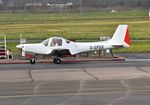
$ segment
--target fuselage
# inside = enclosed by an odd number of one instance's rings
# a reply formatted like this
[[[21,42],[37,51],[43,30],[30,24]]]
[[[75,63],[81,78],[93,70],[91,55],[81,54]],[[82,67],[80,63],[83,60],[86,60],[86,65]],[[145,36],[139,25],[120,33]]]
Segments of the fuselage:
[[[33,44],[21,44],[16,47],[19,48],[26,52],[28,52],[38,54],[42,54],[46,55],[56,51],[58,54],[60,50],[61,51],[69,51],[71,55],[78,54],[78,53],[91,51],[107,49],[118,47],[121,48],[125,47],[129,47],[130,45],[130,40],[128,30],[128,25],[119,25],[114,34],[112,38],[112,39],[106,41],[96,42],[75,42],[68,40],[65,39],[61,37],[52,37],[45,40],[41,43]]]
[[[25,52],[28,52],[38,54],[44,54],[42,55],[52,54],[50,53],[54,50],[69,50],[71,54],[71,55],[78,54],[78,53],[92,51],[99,50],[112,48],[112,47],[109,43],[109,41],[95,42],[77,42],[69,41],[67,44],[68,39],[67,42],[65,39],[61,38],[58,39],[62,40],[62,44],[60,45],[51,45],[51,42],[47,42],[49,43],[46,45],[44,43],[30,44],[24,44],[18,45],[18,48],[22,48]],[[49,41],[52,41],[50,38]]]

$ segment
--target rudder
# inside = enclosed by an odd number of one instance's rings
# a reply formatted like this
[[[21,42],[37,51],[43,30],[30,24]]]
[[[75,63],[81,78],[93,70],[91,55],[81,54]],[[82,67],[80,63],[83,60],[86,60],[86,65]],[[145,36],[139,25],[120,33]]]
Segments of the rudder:
[[[119,46],[128,47],[130,46],[130,40],[128,28],[128,25],[119,25],[116,30],[111,40],[110,41],[111,45],[115,46]]]

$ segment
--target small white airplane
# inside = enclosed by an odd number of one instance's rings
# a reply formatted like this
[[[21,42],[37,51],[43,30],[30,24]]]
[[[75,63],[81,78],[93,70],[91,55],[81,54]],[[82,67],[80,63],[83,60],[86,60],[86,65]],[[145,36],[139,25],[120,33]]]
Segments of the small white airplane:
[[[65,39],[61,37],[52,37],[45,40],[41,43],[31,44],[20,44],[16,46],[18,48],[27,53],[31,53],[36,55],[40,54],[41,55],[52,55],[54,57],[53,62],[57,64],[59,64],[61,63],[61,59],[63,56],[64,55],[69,55],[67,54],[73,55],[84,52],[94,51],[99,50],[115,48],[122,48],[129,47],[130,45],[130,39],[128,31],[128,25],[119,25],[114,34],[112,38],[112,39],[106,41],[94,42],[75,42],[68,40]],[[33,57],[30,61],[31,64],[33,64],[35,63],[35,59]]]

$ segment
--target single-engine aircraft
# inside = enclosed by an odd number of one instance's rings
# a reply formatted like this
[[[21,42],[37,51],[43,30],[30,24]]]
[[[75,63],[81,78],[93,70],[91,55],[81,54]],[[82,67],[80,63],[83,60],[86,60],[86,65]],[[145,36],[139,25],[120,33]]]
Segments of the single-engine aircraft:
[[[27,53],[31,53],[37,55],[49,55],[53,56],[53,62],[57,64],[61,64],[61,59],[63,56],[64,55],[69,55],[67,54],[73,55],[84,52],[94,51],[99,50],[107,49],[118,48],[122,48],[129,47],[130,45],[130,39],[128,31],[128,25],[119,25],[114,34],[112,38],[106,41],[94,42],[76,42],[68,40],[67,40],[61,37],[52,37],[45,40],[41,43],[31,44],[20,44],[16,46],[18,48]],[[35,63],[35,58],[33,57],[31,61],[30,59],[30,63],[33,64]]]

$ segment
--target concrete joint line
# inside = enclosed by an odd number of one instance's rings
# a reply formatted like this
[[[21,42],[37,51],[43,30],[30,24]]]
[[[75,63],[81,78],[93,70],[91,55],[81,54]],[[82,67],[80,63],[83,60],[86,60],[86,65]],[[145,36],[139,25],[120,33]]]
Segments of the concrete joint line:
[[[147,74],[148,72],[149,74],[149,72],[139,67],[136,67],[136,69],[143,72]]]
[[[32,71],[31,73],[32,67],[30,67],[29,70],[28,74],[29,72],[29,76],[31,80],[32,83],[34,80],[32,76]]]
[[[87,71],[86,68],[83,68],[83,71],[97,80],[99,80],[99,78],[98,78],[92,74]]]
[[[120,80],[120,82],[126,89],[126,91],[124,95],[123,96],[116,99],[110,103],[106,105],[115,105],[117,102],[125,100],[127,97],[128,99],[128,95],[129,97],[132,93],[133,92],[134,92],[130,86],[128,85],[127,81],[131,79],[138,78],[138,75],[134,75],[136,76],[129,77],[126,79]]]

